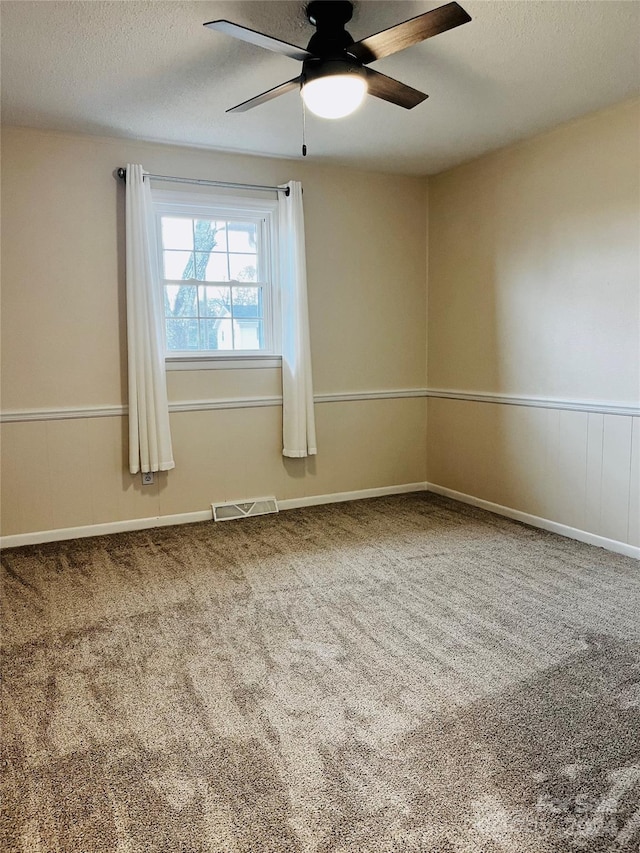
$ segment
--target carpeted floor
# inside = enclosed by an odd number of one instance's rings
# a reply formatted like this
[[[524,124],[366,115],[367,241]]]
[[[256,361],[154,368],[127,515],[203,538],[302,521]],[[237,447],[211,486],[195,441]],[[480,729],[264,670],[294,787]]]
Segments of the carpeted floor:
[[[3,821],[1,851],[32,853],[426,853],[637,853],[640,847],[640,566],[636,561],[546,533],[432,495],[418,494],[312,508],[225,524],[208,523],[9,550],[4,553]]]

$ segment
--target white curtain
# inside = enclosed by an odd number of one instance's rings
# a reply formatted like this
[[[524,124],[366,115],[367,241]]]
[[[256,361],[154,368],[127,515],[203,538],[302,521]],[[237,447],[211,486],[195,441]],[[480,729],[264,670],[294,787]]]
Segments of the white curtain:
[[[289,194],[279,193],[280,274],[281,278],[283,419],[283,455],[290,457],[304,457],[317,454],[313,395],[307,293],[302,187],[299,182],[292,181],[285,185],[289,190]]]
[[[131,473],[161,471],[174,468],[170,431],[164,358],[164,338],[162,300],[151,192],[148,182],[143,180],[143,166],[127,164],[126,173],[126,277],[129,407],[129,467]]]

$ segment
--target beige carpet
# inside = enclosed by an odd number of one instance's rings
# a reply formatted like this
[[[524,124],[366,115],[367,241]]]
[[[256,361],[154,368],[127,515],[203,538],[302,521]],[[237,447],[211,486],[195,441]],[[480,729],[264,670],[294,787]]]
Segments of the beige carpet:
[[[208,523],[11,550],[4,553],[3,822],[1,851],[61,853],[446,853],[637,853],[640,846],[640,570],[637,562],[430,495],[419,494],[308,509],[224,524]]]

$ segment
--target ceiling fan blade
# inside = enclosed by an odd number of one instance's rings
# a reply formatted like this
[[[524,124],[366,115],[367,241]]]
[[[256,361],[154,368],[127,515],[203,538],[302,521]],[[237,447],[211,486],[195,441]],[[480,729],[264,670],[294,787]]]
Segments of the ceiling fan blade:
[[[288,81],[258,95],[227,110],[226,113],[237,112],[243,112],[267,102],[300,86],[301,79],[301,75]]]
[[[407,109],[411,109],[427,99],[428,95],[394,79],[369,68],[364,68],[367,80],[369,94]]]
[[[221,32],[257,46],[264,48],[300,61],[313,57],[307,50],[237,24],[224,20],[216,20],[204,24],[205,27]]]
[[[452,2],[370,36],[347,47],[347,52],[364,63],[368,63],[405,49],[426,39],[470,21],[472,17],[456,2]]]

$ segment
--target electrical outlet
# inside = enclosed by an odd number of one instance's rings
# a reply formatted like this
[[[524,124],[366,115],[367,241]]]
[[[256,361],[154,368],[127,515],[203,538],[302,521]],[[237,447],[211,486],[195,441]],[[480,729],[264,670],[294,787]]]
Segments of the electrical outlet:
[[[141,476],[142,480],[142,485],[150,485],[154,483],[154,472],[143,472]]]

